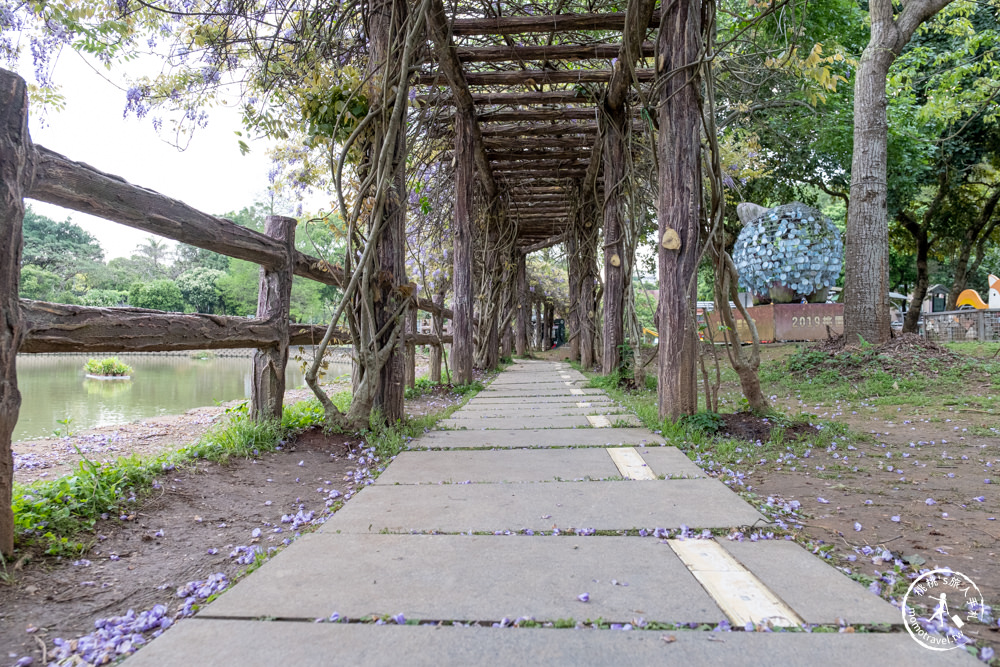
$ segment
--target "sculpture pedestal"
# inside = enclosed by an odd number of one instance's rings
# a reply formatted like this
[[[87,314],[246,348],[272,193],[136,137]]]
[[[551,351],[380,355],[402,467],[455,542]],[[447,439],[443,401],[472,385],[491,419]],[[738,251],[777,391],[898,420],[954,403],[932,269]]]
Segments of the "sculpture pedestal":
[[[791,341],[811,341],[824,340],[833,335],[843,334],[843,304],[825,304],[774,304],[752,307],[747,309],[757,328],[760,342]],[[724,343],[724,332],[718,330],[721,318],[716,312],[707,314],[708,336],[712,342]],[[746,343],[752,342],[749,328],[737,309],[733,309],[733,314],[740,339]]]

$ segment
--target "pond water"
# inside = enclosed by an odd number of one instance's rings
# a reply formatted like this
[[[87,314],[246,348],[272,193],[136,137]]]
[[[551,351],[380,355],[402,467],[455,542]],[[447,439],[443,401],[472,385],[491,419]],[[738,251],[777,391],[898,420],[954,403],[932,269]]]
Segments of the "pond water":
[[[51,435],[55,429],[66,429],[59,421],[71,418],[71,431],[130,422],[160,415],[181,414],[190,409],[250,397],[252,359],[248,357],[222,357],[195,359],[181,355],[124,355],[121,360],[135,369],[131,380],[99,380],[86,378],[83,367],[89,355],[18,355],[17,360],[18,385],[22,396],[22,404],[13,434],[14,441]],[[293,389],[305,384],[296,363],[289,361],[286,374],[286,386]],[[327,377],[350,371],[349,367],[334,369],[332,364]]]

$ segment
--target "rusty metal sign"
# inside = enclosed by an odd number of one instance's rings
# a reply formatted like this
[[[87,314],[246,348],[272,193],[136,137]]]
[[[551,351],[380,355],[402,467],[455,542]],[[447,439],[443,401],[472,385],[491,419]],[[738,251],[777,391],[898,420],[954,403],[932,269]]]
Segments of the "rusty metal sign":
[[[771,304],[749,308],[748,312],[756,325],[761,342],[788,341],[812,341],[823,340],[831,336],[843,333],[843,304]],[[720,317],[714,312],[708,314],[706,318],[710,337],[713,342],[724,342],[724,332],[720,330]],[[739,312],[734,309],[733,314],[740,339],[747,343],[752,341],[749,328]]]

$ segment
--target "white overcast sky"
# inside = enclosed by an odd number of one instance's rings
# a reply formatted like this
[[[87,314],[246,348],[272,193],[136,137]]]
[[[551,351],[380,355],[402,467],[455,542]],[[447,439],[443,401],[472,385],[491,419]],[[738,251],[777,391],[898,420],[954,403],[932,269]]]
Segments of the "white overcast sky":
[[[239,113],[231,106],[211,109],[208,127],[197,131],[188,148],[182,152],[158,137],[151,123],[151,115],[139,121],[133,116],[122,118],[127,94],[105,78],[115,81],[124,88],[123,78],[97,65],[99,73],[84,60],[83,56],[69,49],[63,49],[53,76],[66,98],[65,110],[29,115],[29,128],[33,142],[70,158],[184,202],[206,213],[217,214],[239,209],[266,198],[270,162],[264,144],[251,144],[252,151],[245,157],[240,153],[235,132],[240,129]],[[105,251],[105,259],[129,255],[150,233],[29,199],[29,205],[37,212],[59,221],[69,218],[98,238]],[[23,53],[20,74],[31,82],[31,54]]]

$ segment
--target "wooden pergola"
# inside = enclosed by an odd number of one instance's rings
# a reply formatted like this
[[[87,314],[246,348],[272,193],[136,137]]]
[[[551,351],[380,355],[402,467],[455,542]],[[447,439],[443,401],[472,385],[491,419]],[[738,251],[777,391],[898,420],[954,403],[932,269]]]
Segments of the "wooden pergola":
[[[642,134],[656,147],[660,268],[660,402],[671,402],[678,414],[691,410],[694,378],[694,338],[688,300],[696,271],[700,201],[698,158],[701,125],[699,67],[703,51],[703,8],[700,0],[683,0],[668,5],[662,14],[655,0],[630,0],[624,12],[529,14],[539,6],[522,6],[518,13],[505,3],[483,8],[478,14],[450,15],[440,0],[432,0],[426,26],[433,49],[415,79],[418,102],[448,118],[446,132],[453,132],[455,181],[454,228],[455,343],[452,354],[458,382],[470,377],[472,352],[460,341],[472,341],[471,292],[474,177],[488,206],[500,205],[502,224],[516,230],[517,278],[515,348],[523,354],[530,315],[525,290],[524,255],[561,242],[566,246],[569,268],[571,356],[590,368],[598,356],[604,373],[618,368],[623,337],[623,299],[631,277],[625,274],[623,239],[623,199],[631,136]],[[597,291],[598,276],[603,274],[603,290]],[[599,326],[601,347],[594,348]]]

